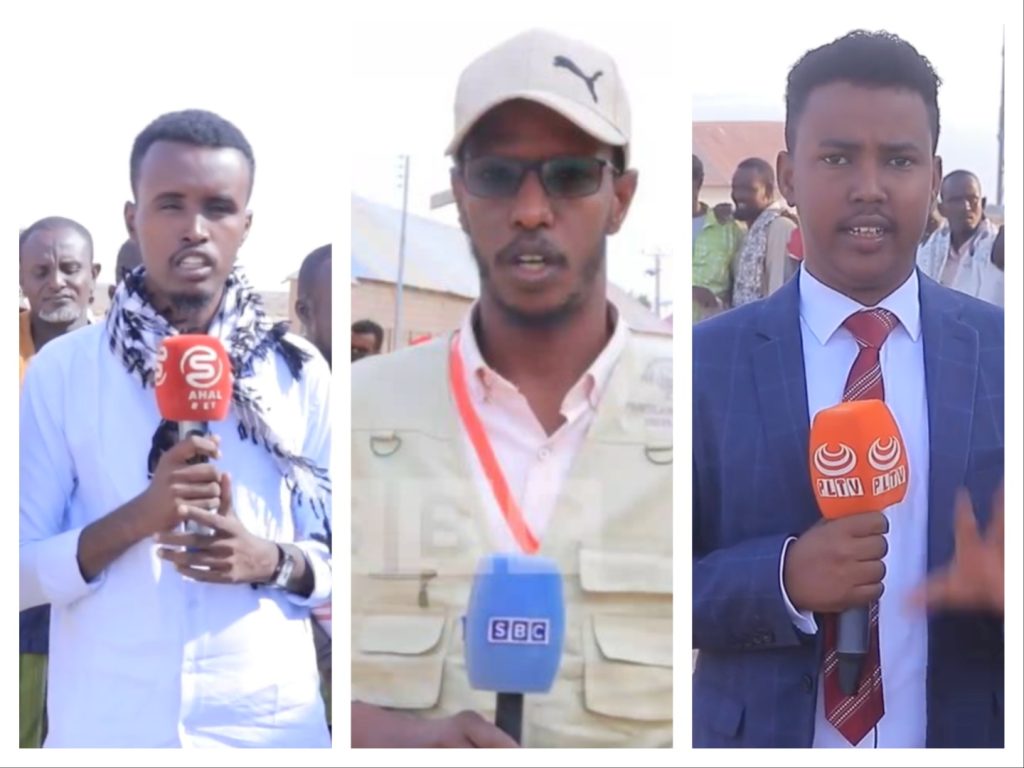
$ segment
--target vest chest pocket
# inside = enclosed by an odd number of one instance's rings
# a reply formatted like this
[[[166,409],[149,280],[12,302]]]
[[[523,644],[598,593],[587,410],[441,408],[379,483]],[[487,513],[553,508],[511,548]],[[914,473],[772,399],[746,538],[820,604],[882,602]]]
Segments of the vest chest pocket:
[[[353,688],[352,697],[377,706],[400,709],[423,710],[436,706],[440,697],[446,647],[448,642],[447,620],[444,614],[397,614],[365,615],[358,619],[358,625],[355,629],[352,680]]]

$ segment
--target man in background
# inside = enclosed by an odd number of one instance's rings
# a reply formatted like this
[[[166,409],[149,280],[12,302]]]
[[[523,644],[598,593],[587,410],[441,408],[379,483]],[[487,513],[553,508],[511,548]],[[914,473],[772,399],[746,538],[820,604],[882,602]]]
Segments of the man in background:
[[[142,263],[141,253],[137,244],[129,238],[123,243],[118,252],[115,267],[115,281],[112,285],[108,286],[108,296],[112,298],[117,288],[124,280],[126,275]]]
[[[332,296],[331,279],[332,247],[330,243],[319,247],[306,256],[299,271],[298,284],[298,295],[295,307],[296,312],[302,323],[305,337],[315,345],[330,365],[332,358]]]
[[[36,222],[19,234],[19,283],[29,308],[20,311],[19,381],[23,382],[30,359],[51,340],[88,324],[88,309],[101,266],[94,263],[92,238],[87,229],[76,221],[60,217],[49,217]],[[45,700],[49,630],[49,606],[43,605],[20,612],[19,713],[20,748],[39,748],[46,733]]]
[[[693,154],[693,204],[692,277],[693,321],[698,321],[731,307],[731,263],[736,250],[743,238],[743,230],[732,217],[731,206],[716,206],[714,210],[698,199],[704,180],[704,167],[699,157]]]
[[[383,339],[383,330],[380,325],[369,319],[364,319],[354,322],[351,329],[352,336],[351,361],[355,362],[365,357],[381,354]]]
[[[947,221],[935,231],[918,253],[918,265],[925,274],[943,285],[979,298],[989,284],[992,246],[998,230],[985,215],[986,198],[982,194],[980,181],[974,173],[964,170],[957,170],[946,175],[942,182],[938,209]],[[1002,305],[1001,293],[993,303]]]
[[[797,226],[794,216],[787,210],[783,201],[776,199],[775,173],[770,164],[760,158],[752,157],[740,162],[732,178],[732,197],[736,207],[735,217],[749,227],[735,259],[732,290],[732,306],[736,307],[765,297],[775,292],[785,282],[787,274],[787,246],[792,232]]]

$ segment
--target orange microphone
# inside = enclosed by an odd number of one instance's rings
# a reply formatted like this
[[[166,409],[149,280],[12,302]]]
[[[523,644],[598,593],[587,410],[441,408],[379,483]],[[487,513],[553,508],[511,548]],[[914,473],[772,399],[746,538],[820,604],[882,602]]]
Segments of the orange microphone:
[[[155,389],[158,408],[163,418],[178,423],[178,441],[192,434],[204,436],[209,433],[208,422],[226,420],[230,408],[232,389],[231,363],[221,342],[216,337],[194,334],[184,334],[164,338],[158,351],[155,375]],[[208,534],[213,532],[204,526],[198,526],[191,523],[185,526],[187,531]],[[206,461],[206,457],[197,457],[198,462]]]
[[[834,519],[856,514],[881,511],[903,500],[906,494],[910,475],[904,442],[892,413],[882,400],[868,399],[845,402],[821,411],[814,417],[810,435],[810,469],[813,488],[819,508],[825,518]],[[837,619],[837,651],[840,688],[849,696],[856,692],[862,666],[870,641],[870,624],[868,607],[847,609]]]

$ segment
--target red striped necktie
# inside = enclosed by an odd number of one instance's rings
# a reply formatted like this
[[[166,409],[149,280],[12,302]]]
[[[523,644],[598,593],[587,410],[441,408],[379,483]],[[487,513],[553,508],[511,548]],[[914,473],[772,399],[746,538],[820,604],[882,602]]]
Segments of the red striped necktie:
[[[853,745],[857,745],[877,724],[884,713],[884,707],[879,647],[878,606],[877,601],[870,605],[870,643],[856,691],[853,695],[845,695],[840,688],[836,648],[837,635],[835,614],[826,614],[824,625],[824,706],[827,720]],[[884,387],[878,351],[898,322],[896,316],[884,309],[876,309],[856,312],[844,321],[844,325],[856,339],[859,351],[848,376],[842,401],[869,399],[884,400]]]

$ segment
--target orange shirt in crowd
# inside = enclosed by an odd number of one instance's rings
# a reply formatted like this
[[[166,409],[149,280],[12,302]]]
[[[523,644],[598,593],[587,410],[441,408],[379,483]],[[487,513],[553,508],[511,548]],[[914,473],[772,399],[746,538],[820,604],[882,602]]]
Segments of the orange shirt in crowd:
[[[21,310],[19,314],[20,331],[19,352],[19,388],[23,382],[25,373],[29,359],[35,354],[36,350],[31,336],[30,315],[29,311],[25,310]]]

